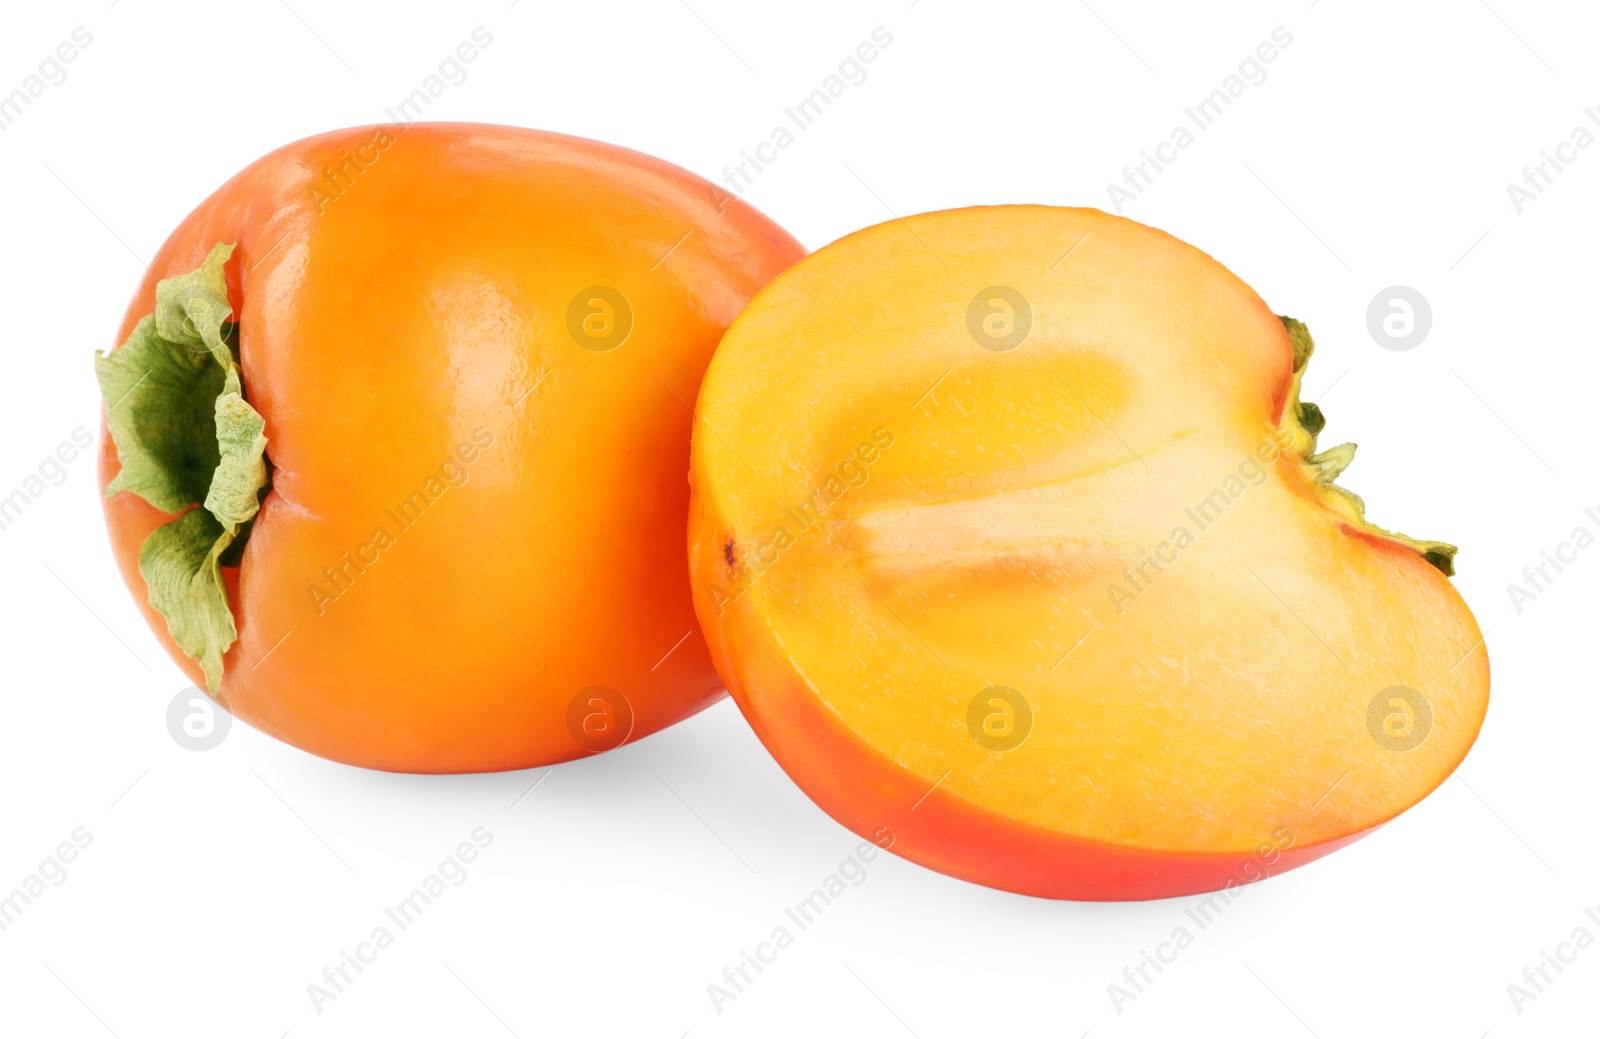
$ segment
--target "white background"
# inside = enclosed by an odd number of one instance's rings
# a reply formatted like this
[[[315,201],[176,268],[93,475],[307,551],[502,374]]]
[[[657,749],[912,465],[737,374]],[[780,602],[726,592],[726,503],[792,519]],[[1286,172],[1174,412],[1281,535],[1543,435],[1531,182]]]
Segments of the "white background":
[[[91,353],[109,342],[144,262],[188,211],[228,176],[272,147],[321,130],[379,121],[480,24],[495,39],[427,117],[529,125],[612,141],[661,156],[717,181],[879,25],[894,35],[876,63],[759,177],[747,197],[812,248],[891,215],[996,201],[1108,206],[1107,188],[1280,25],[1294,43],[1126,212],[1212,251],[1281,311],[1306,319],[1320,343],[1306,386],[1331,417],[1324,444],[1357,439],[1363,449],[1345,479],[1380,524],[1462,545],[1457,583],[1486,630],[1495,686],[1484,734],[1456,777],[1394,824],[1334,856],[1249,889],[1134,1001],[1115,1010],[1106,987],[1187,920],[1184,899],[1136,904],[1059,904],[986,891],[885,855],[737,999],[715,1010],[707,990],[858,844],[785,779],[729,702],[620,752],[543,771],[449,778],[378,774],[324,762],[237,725],[217,750],[191,753],[168,736],[164,711],[185,681],[155,645],[116,574],[103,531],[91,457],[81,458],[0,535],[4,655],[0,893],[11,890],[80,825],[94,842],[0,937],[0,1032],[21,1036],[808,1036],[1561,1036],[1600,1030],[1600,943],[1517,1012],[1506,988],[1582,924],[1600,940],[1600,840],[1596,836],[1598,548],[1587,551],[1519,614],[1506,587],[1600,508],[1593,456],[1599,147],[1586,151],[1519,215],[1505,189],[1600,106],[1592,4],[1335,0],[1214,4],[889,2],[556,4],[535,0],[356,6],[303,0],[197,3],[8,3],[0,36],[0,94],[9,93],[79,25],[94,42],[0,137],[0,302],[4,308],[0,497],[17,488],[75,427],[98,421]],[[306,990],[477,826],[495,840],[454,886],[319,1015]],[[1368,302],[1397,283],[1431,301],[1432,333],[1408,353],[1381,349],[1366,328]]]

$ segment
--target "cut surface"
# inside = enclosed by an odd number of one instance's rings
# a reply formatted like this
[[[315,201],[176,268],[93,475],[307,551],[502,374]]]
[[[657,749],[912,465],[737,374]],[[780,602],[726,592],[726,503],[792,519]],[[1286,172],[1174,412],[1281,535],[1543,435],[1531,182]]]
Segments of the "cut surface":
[[[1308,350],[1250,289],[1208,256],[1160,232],[1095,211],[1003,206],[937,213],[865,230],[814,254],[761,293],[724,339],[702,390],[694,454],[695,509],[690,535],[697,604],[734,695],[774,754],[825,809],[870,836],[873,819],[900,818],[896,850],[959,875],[1013,889],[1103,897],[1067,876],[1059,891],[969,863],[960,846],[984,841],[983,821],[1028,828],[1045,860],[1062,838],[1126,850],[1249,857],[1268,847],[1325,845],[1371,828],[1413,804],[1451,772],[1475,737],[1487,702],[1487,662],[1477,625],[1443,573],[1453,548],[1388,534],[1362,520],[1360,500],[1330,484],[1349,459],[1350,446],[1313,454],[1320,415],[1297,401],[1298,376]],[[806,727],[861,744],[868,774],[841,779],[791,745]],[[886,792],[903,784],[958,803],[975,823],[959,834],[933,828]],[[1133,880],[1125,894],[1173,891]]]

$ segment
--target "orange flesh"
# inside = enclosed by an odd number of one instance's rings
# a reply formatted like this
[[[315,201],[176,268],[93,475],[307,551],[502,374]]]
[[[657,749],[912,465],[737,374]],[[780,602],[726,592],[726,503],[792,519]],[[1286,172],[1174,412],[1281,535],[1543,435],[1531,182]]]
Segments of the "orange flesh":
[[[935,213],[867,229],[812,255],[761,292],[724,338],[702,389],[693,455],[690,549],[697,609],[730,690],[776,757],[824,808],[868,837],[887,826],[900,853],[965,878],[1026,893],[1079,898],[1149,897],[1217,887],[1265,854],[1269,872],[1310,858],[1398,814],[1440,783],[1466,754],[1487,709],[1488,666],[1478,626],[1446,577],[1411,547],[1360,521],[1341,494],[1313,484],[1308,437],[1293,419],[1294,354],[1282,321],[1245,285],[1210,257],[1160,232],[1091,210],[1004,206]],[[1015,289],[1031,304],[1032,331],[1011,350],[984,349],[967,325],[968,301],[995,284]],[[995,685],[1019,690],[1032,710],[1031,729],[1019,747],[992,751],[969,732],[968,704]],[[1418,690],[1432,709],[1427,739],[1407,751],[1385,748],[1368,730],[1369,703],[1395,685]]]

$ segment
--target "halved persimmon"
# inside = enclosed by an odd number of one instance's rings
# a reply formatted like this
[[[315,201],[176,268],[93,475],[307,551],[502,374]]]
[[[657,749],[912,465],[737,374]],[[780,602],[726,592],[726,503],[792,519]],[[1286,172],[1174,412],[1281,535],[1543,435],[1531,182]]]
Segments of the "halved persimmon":
[[[238,717],[296,746],[344,762],[390,770],[446,772],[525,768],[611,748],[680,720],[723,695],[693,616],[682,550],[691,405],[717,339],[754,292],[805,252],[787,233],[746,205],[677,166],[622,148],[552,133],[462,123],[347,129],[293,143],[250,165],[199,206],[160,249],[130,306],[115,349],[96,362],[109,419],[100,454],[107,523],[121,571],[162,644],[195,683],[208,685]]]
[[[1360,499],[1332,484],[1354,448],[1314,449],[1322,415],[1298,395],[1312,340],[1301,323],[1276,316],[1251,289],[1208,255],[1156,230],[1093,210],[1014,206],[931,213],[866,229],[816,252],[763,289],[724,337],[702,387],[693,449],[690,554],[695,601],[719,669],[756,732],[795,782],[841,823],[932,869],[1028,895],[1083,899],[1153,898],[1231,886],[1309,861],[1364,834],[1417,802],[1451,773],[1473,743],[1487,707],[1488,663],[1477,624],[1448,579],[1454,548],[1397,535],[1366,522]]]

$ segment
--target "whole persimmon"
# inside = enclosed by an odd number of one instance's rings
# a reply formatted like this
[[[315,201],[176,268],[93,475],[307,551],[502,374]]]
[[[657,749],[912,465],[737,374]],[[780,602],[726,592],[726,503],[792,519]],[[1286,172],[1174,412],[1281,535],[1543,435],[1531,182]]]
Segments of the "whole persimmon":
[[[718,666],[754,730],[797,784],[843,825],[923,865],[985,885],[1038,896],[1096,900],[1165,897],[1243,884],[1317,858],[1391,819],[1440,784],[1469,751],[1486,713],[1489,671],[1481,631],[1449,580],[1455,548],[1391,533],[1366,520],[1362,500],[1335,484],[1354,446],[1316,450],[1323,415],[1299,393],[1313,341],[1301,322],[1276,316],[1250,288],[1210,256],[1159,231],[1093,210],[1017,205],[931,213],[862,230],[805,258],[759,293],[725,336],[702,385],[692,456],[691,564],[696,604]]]
[[[672,164],[604,143],[524,129],[466,123],[355,128],[309,138],[271,153],[239,173],[189,215],[157,254],[130,305],[114,350],[96,360],[106,415],[99,462],[106,518],[118,565],[159,640],[186,673],[248,723],[300,748],[343,762],[391,771],[444,772],[514,769],[556,762],[639,738],[698,711],[723,695],[693,613],[682,549],[692,402],[721,333],[758,289],[805,252],[794,239],[746,204]]]

